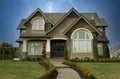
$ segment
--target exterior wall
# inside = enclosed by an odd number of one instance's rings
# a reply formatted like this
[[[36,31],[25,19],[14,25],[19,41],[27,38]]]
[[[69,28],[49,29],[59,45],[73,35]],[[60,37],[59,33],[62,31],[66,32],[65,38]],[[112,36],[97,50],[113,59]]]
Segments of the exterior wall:
[[[70,58],[74,58],[78,57],[79,58],[83,58],[88,57],[89,58],[93,58],[93,53],[71,53],[71,54]]]

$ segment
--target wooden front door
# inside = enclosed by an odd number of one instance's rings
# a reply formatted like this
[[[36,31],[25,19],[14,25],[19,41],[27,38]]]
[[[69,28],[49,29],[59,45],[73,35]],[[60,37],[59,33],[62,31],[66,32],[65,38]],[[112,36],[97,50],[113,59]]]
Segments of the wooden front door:
[[[60,57],[64,57],[64,49],[65,41],[63,40],[52,40],[51,43],[51,58]]]

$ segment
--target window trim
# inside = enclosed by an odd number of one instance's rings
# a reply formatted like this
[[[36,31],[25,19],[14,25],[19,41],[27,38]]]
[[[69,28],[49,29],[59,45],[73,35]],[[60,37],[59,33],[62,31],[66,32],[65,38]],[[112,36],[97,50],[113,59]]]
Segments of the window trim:
[[[92,41],[93,37],[92,33],[88,30],[84,28],[81,28],[77,29],[73,32],[71,36],[72,42],[72,49],[74,53],[81,53],[79,52],[83,53],[83,52],[87,53],[91,53],[92,51],[92,47],[93,49],[92,45]],[[74,48],[74,42],[76,39],[74,39],[74,36],[77,31],[81,30],[85,31],[85,39],[77,39],[77,42],[79,40],[87,40],[85,41],[89,40],[90,42],[90,44],[91,46],[89,51],[75,51]],[[86,31],[87,33],[90,37],[89,39],[86,39]]]
[[[33,18],[31,22],[32,26],[32,30],[35,31],[36,30],[37,31],[41,30],[45,30],[45,23],[44,18],[40,17],[36,17],[34,18]],[[43,27],[42,25],[43,29],[34,29],[33,26],[34,28],[33,23],[36,19],[41,19],[43,22]]]

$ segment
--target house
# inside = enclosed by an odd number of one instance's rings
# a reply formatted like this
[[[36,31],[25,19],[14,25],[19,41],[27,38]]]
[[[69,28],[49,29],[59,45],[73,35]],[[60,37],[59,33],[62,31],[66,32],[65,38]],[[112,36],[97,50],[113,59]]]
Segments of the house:
[[[20,29],[20,36],[18,40],[17,41],[19,44],[19,49],[22,54],[22,55],[30,57],[33,56],[37,56],[42,55],[43,45],[45,45],[46,55],[47,58],[53,58],[64,57],[64,50],[65,44],[67,45],[68,53],[69,58],[73,58],[77,57],[82,58],[86,57],[93,58],[94,51],[93,50],[94,46],[97,46],[98,48],[98,52],[100,57],[106,57],[106,47],[109,42],[106,36],[106,27],[109,27],[104,19],[105,18],[99,18],[97,14],[95,13],[80,13],[76,10],[74,8],[70,9],[67,13],[45,13],[38,8],[27,18],[26,19],[22,19],[20,23],[17,28],[19,31]]]
[[[111,56],[109,57],[114,58],[120,58],[120,44],[119,46],[115,46],[110,49],[110,54]]]

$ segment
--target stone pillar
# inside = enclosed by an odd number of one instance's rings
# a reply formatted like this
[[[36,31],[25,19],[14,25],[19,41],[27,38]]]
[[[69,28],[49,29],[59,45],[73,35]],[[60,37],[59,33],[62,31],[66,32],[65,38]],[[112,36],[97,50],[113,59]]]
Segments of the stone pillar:
[[[50,58],[50,39],[47,39],[46,48],[46,58]]]

